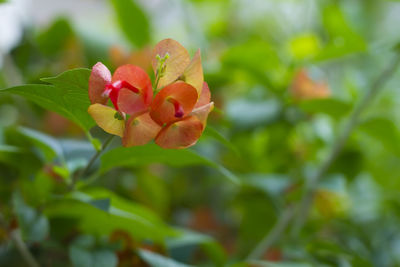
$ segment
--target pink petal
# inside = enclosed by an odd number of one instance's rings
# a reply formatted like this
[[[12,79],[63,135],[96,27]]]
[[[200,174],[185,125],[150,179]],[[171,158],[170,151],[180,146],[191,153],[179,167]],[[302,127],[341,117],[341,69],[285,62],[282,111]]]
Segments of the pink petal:
[[[97,103],[106,104],[108,99],[106,96],[102,96],[105,89],[105,86],[111,82],[111,74],[107,67],[103,64],[100,61],[93,66],[91,74],[89,80],[89,98],[92,104]]]

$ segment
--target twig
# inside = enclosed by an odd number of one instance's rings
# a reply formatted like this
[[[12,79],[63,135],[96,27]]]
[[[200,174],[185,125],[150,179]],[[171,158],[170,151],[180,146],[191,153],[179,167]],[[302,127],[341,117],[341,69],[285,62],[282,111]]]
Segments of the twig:
[[[385,83],[387,82],[397,69],[400,63],[400,55],[398,52],[395,58],[387,67],[375,81],[353,111],[343,131],[336,140],[330,153],[314,176],[310,180],[299,206],[295,216],[296,221],[295,221],[292,234],[296,235],[300,232],[304,225],[307,218],[312,203],[314,192],[318,184],[342,150],[353,130],[357,127],[362,113],[369,104],[374,98],[383,88]]]
[[[18,228],[10,232],[10,237],[14,244],[15,244],[16,248],[23,258],[27,265],[27,266],[32,267],[38,267],[40,266],[35,259],[23,241],[21,234],[21,230]],[[2,227],[6,227],[6,222],[2,214],[0,212],[0,224]]]
[[[265,252],[274,244],[276,243],[283,233],[288,226],[294,214],[294,210],[292,206],[289,206],[283,211],[281,215],[278,219],[274,226],[271,230],[260,242],[249,255],[248,254],[247,260],[251,260],[260,259]]]
[[[291,220],[294,219],[294,225],[292,233],[296,236],[301,231],[307,218],[312,202],[314,191],[320,181],[324,176],[345,145],[351,133],[358,124],[361,114],[375,96],[382,90],[385,83],[394,73],[400,64],[400,55],[398,51],[395,58],[375,81],[359,103],[353,111],[343,131],[336,140],[331,152],[316,173],[309,182],[303,197],[297,207],[288,206],[281,215],[277,222],[271,230],[249,255],[248,259],[259,259],[266,250],[280,239],[289,225]]]
[[[101,149],[96,152],[90,160],[83,171],[81,172],[81,176],[84,176],[90,169],[96,160],[107,147],[111,142],[114,137],[114,135],[110,135],[106,140],[102,146]]]
[[[75,186],[76,182],[81,178],[85,176],[85,175],[90,169],[94,163],[101,154],[108,146],[111,142],[114,137],[114,135],[110,135],[103,144],[100,150],[97,151],[92,157],[89,161],[85,168],[76,175],[73,180],[70,187],[71,191]]]
[[[40,266],[31,253],[22,239],[21,232],[22,231],[18,228],[10,232],[10,236],[16,248],[21,255],[24,260],[29,267],[38,267]]]

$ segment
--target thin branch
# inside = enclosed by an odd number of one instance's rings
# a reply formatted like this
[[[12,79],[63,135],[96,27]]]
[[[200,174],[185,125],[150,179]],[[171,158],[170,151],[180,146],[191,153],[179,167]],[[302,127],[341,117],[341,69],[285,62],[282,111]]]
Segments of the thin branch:
[[[21,235],[21,230],[17,228],[10,233],[10,236],[16,248],[21,255],[24,260],[29,267],[40,267],[39,263],[37,262],[33,256],[24,242]]]
[[[293,234],[296,235],[301,231],[306,221],[312,203],[314,192],[320,181],[324,176],[338,156],[347,142],[353,130],[357,127],[362,113],[376,96],[384,87],[384,85],[396,71],[400,63],[400,55],[398,52],[394,59],[375,81],[353,111],[343,131],[336,140],[330,153],[314,176],[310,180],[295,216],[296,221],[295,221],[293,229]]]
[[[379,92],[383,89],[384,85],[391,77],[397,69],[400,64],[400,55],[398,52],[395,58],[374,82],[373,82],[368,91],[353,111],[343,131],[336,140],[330,153],[316,173],[316,175],[311,178],[301,201],[296,207],[288,206],[282,213],[277,222],[271,230],[248,256],[248,259],[257,259],[261,257],[265,251],[280,239],[289,225],[292,219],[294,220],[293,234],[296,235],[301,231],[307,218],[312,203],[314,192],[319,182],[324,176],[331,166],[334,161],[342,150],[355,127],[357,126],[363,111]]]
[[[284,210],[271,230],[260,242],[249,255],[248,254],[247,260],[253,260],[260,259],[265,252],[274,244],[277,242],[282,235],[285,230],[288,226],[294,214],[294,210],[292,206],[290,206]]]
[[[86,174],[90,169],[97,159],[101,154],[108,146],[111,142],[114,137],[114,135],[110,135],[103,144],[100,150],[97,151],[92,157],[89,161],[85,168],[76,175],[73,180],[70,187],[71,191],[75,186],[76,182],[86,175]]]
[[[90,160],[83,171],[81,172],[81,176],[84,176],[90,169],[94,163],[101,154],[108,146],[111,142],[114,137],[114,135],[110,135],[106,140],[102,146],[101,149],[96,152]]]
[[[21,231],[18,227],[17,229],[12,230],[9,235],[11,240],[14,244],[16,248],[26,263],[28,267],[40,267],[39,263],[37,262],[22,239]],[[6,221],[2,213],[0,213],[0,224],[2,227],[6,227]]]

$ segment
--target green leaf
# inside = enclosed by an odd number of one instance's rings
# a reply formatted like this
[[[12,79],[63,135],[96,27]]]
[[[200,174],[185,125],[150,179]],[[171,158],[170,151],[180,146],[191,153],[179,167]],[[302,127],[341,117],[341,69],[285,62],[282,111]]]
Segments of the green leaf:
[[[262,70],[273,70],[276,66],[280,64],[280,60],[277,54],[275,49],[267,42],[263,41],[249,41],[238,45],[230,47],[222,56],[222,62],[228,66],[234,66],[240,68],[246,68],[255,69],[262,68]],[[261,69],[258,70],[261,71]]]
[[[48,110],[52,110],[66,117],[69,117],[69,111],[65,110],[63,100],[61,96],[62,92],[57,88],[53,86],[40,84],[29,84],[27,85],[23,85],[4,89],[0,90],[1,93],[9,93],[13,94],[20,95],[34,102],[44,108]]]
[[[35,145],[41,149],[44,154],[47,161],[53,160],[56,156],[63,160],[64,160],[64,157],[63,150],[59,142],[54,138],[38,131],[24,127],[19,127],[17,130],[18,132],[31,140]]]
[[[90,252],[84,249],[77,248],[75,247],[71,247],[69,250],[69,256],[74,267],[78,267],[93,266],[92,263],[92,256]]]
[[[195,165],[212,165],[211,162],[192,151],[187,149],[180,150],[164,149],[154,144],[148,144],[150,145],[130,147],[129,148],[119,147],[111,150],[105,153],[101,156],[101,171],[105,172],[114,167],[121,166],[128,167],[142,165],[152,163],[162,163],[176,167]]]
[[[68,41],[74,34],[72,28],[70,24],[66,18],[57,18],[52,24],[49,28],[42,32],[37,36],[37,43],[40,50],[43,54],[48,55],[53,55],[59,52],[67,45]]]
[[[241,70],[249,76],[271,88],[275,88],[274,81],[278,81],[285,72],[284,67],[279,57],[277,52],[270,43],[263,41],[250,41],[234,46],[228,49],[222,56],[221,60],[224,67],[223,68],[228,71],[228,75],[232,75],[232,70]]]
[[[290,185],[290,180],[289,176],[282,174],[274,174],[252,174],[245,177],[243,184],[256,189],[265,192],[267,195],[276,197],[277,198],[281,198],[285,191]]]
[[[281,113],[281,103],[273,98],[266,100],[261,101],[257,100],[253,100],[242,98],[229,101],[226,106],[226,114],[229,119],[233,122],[235,126],[246,129],[256,127],[260,125],[266,125],[271,123],[277,120]]]
[[[168,214],[170,206],[170,197],[171,199],[168,183],[163,177],[159,177],[146,172],[138,174],[136,180],[138,191],[137,196],[139,200],[147,206],[158,212],[159,214],[164,216]]]
[[[214,239],[209,236],[191,231],[187,230],[182,230],[181,235],[178,236],[172,239],[167,240],[167,246],[169,250],[179,250],[185,247],[196,245],[202,247],[206,254],[212,259],[216,266],[222,266],[226,260],[226,256],[224,251],[220,244]]]
[[[118,258],[112,251],[105,249],[101,249],[94,251],[90,251],[82,249],[75,247],[71,247],[69,253],[74,267],[112,267],[117,266],[118,262]]]
[[[329,115],[335,118],[339,118],[347,114],[351,111],[351,105],[348,103],[338,99],[330,98],[327,98],[323,99],[315,99],[302,101],[299,105],[302,110],[308,113],[324,113]]]
[[[213,138],[218,141],[229,149],[233,152],[238,156],[240,155],[240,153],[236,146],[234,146],[232,142],[231,142],[224,136],[220,133],[214,128],[208,125],[205,130],[204,133],[205,136],[208,136]]]
[[[94,125],[94,121],[88,113],[87,110],[90,104],[90,101],[88,95],[88,83],[91,70],[83,68],[79,68],[64,72],[56,77],[45,78],[41,79],[46,82],[50,83],[61,90],[63,99],[65,103],[65,107],[73,116],[72,120],[76,122],[77,124],[82,125],[85,130],[89,129]]]
[[[397,154],[400,154],[400,141],[399,130],[394,123],[394,122],[389,119],[381,117],[373,117],[375,118],[370,118],[359,125],[359,129],[370,136],[378,141],[387,149]]]
[[[101,199],[96,199],[89,201],[90,204],[95,207],[106,212],[108,212],[110,211],[110,207],[111,201],[109,198],[103,198]]]
[[[21,183],[20,187],[23,195],[27,202],[36,207],[45,204],[51,197],[52,191],[54,187],[54,179],[44,173],[40,172],[32,179],[24,179],[19,183]]]
[[[94,188],[86,191],[77,191],[70,194],[67,199],[56,201],[48,205],[44,211],[49,217],[74,218],[78,221],[78,228],[83,231],[90,234],[107,235],[118,229],[123,230],[131,234],[134,238],[141,239],[149,239],[160,242],[166,237],[175,235],[175,231],[162,222],[162,220],[152,211],[141,205],[124,199],[107,190],[98,188]]]
[[[251,261],[248,263],[254,264],[254,266],[261,267],[311,267],[312,265],[307,263],[303,263],[287,262],[281,262],[263,261]]]
[[[55,77],[42,79],[43,81],[51,83],[53,85],[33,84],[23,85],[0,90],[0,93],[8,93],[20,95],[46,109],[54,111],[70,119],[87,131],[95,124],[93,120],[88,113],[87,110],[90,103],[88,96],[88,81],[91,70],[80,68],[67,71]]]
[[[19,147],[15,146],[6,145],[0,144],[0,153],[21,153],[22,151]]]
[[[132,147],[128,148],[120,147],[113,149],[105,153],[101,157],[101,168],[100,172],[104,173],[114,167],[129,167],[154,163],[161,163],[177,167],[200,165],[206,165],[217,169],[227,178],[235,183],[239,183],[238,178],[228,170],[222,166],[197,154],[193,151],[188,149],[172,150],[174,149],[164,149],[154,144],[148,144],[150,145]]]
[[[100,247],[96,247],[95,239],[91,236],[82,235],[75,239],[73,243],[69,249],[69,256],[74,267],[113,267],[118,265],[118,259],[114,252],[109,249]]]
[[[299,60],[301,60],[311,58],[318,54],[321,48],[319,37],[312,33],[305,33],[300,35],[296,36],[289,41],[289,50],[294,59]]]
[[[137,47],[141,47],[149,43],[150,39],[150,27],[149,22],[145,14],[142,10],[134,0],[110,0],[115,11],[119,25],[126,38],[130,41],[132,45]]]
[[[238,237],[239,241],[242,245],[244,250],[248,251],[254,248],[254,244],[260,242],[262,237],[268,233],[272,228],[277,219],[276,206],[277,203],[269,196],[264,193],[254,189],[245,187],[243,187],[235,194],[233,202],[241,220],[238,230]]]
[[[354,53],[363,52],[367,50],[367,46],[364,40],[349,24],[340,8],[336,5],[332,4],[327,6],[323,11],[323,23],[325,28],[329,35],[330,39],[328,43],[321,51],[316,58],[318,60],[326,60],[340,57],[348,55]]]
[[[35,242],[39,242],[44,240],[48,236],[49,232],[49,224],[47,219],[44,215],[40,214],[33,208],[27,205],[24,201],[22,197],[18,192],[13,195],[13,204],[14,210],[18,218],[18,223],[22,231],[24,239]]]
[[[168,266],[169,267],[189,267],[193,265],[188,265],[177,262],[171,259],[161,255],[151,252],[147,250],[139,250],[139,253],[140,257],[152,267],[164,267]]]
[[[30,177],[41,169],[43,163],[39,157],[32,151],[25,147],[18,146],[4,145],[0,145],[0,163],[4,163],[8,167],[17,171],[18,175],[22,177]]]

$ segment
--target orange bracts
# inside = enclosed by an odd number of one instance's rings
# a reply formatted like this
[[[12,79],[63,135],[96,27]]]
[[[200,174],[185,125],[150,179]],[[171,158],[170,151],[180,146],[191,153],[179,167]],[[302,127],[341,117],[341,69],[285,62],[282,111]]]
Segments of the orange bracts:
[[[118,67],[112,77],[109,70],[102,63],[98,63],[93,67],[89,82],[89,97],[92,104],[88,109],[89,113],[100,127],[106,132],[122,137],[123,145],[127,147],[146,144],[155,138],[155,143],[164,148],[176,149],[189,147],[195,144],[204,130],[209,112],[213,109],[213,104],[210,100],[210,90],[204,80],[199,49],[191,61],[185,48],[177,42],[171,39],[167,39],[158,43],[154,49],[152,65],[155,73],[154,89],[149,77],[145,71],[139,67],[129,64]],[[109,99],[114,107],[108,105]],[[153,90],[156,94],[153,98]]]

